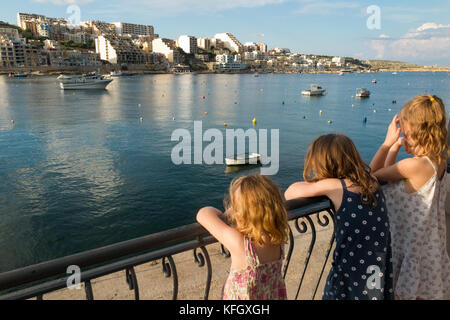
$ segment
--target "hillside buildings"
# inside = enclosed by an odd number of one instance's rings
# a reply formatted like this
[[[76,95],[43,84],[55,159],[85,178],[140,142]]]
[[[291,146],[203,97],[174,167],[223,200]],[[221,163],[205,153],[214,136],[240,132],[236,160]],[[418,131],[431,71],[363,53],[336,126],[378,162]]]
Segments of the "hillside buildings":
[[[190,54],[196,54],[197,52],[197,38],[193,36],[183,35],[178,38],[177,42],[177,46],[182,49],[185,53]]]

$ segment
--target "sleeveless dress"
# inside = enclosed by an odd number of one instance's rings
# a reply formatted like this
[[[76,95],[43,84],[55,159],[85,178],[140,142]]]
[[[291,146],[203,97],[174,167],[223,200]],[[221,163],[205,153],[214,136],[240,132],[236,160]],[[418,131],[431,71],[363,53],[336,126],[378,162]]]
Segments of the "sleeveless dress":
[[[389,183],[385,188],[387,206],[390,219],[393,245],[393,261],[395,285],[395,294],[402,299],[415,299],[419,297],[423,299],[442,299],[450,287],[450,259],[446,250],[446,235],[445,204],[447,188],[446,181],[446,172],[443,178],[439,180],[436,167],[430,159],[426,157],[430,162],[436,172],[418,191],[408,194],[405,189],[405,180]]]
[[[284,247],[281,245],[281,256],[279,260],[266,263],[260,264],[258,257],[252,246],[251,239],[244,238],[246,260],[247,262],[247,268],[240,270],[231,270],[223,288],[223,300],[286,300],[287,296],[285,282],[282,276],[282,265],[284,258]]]
[[[333,255],[332,266],[327,279],[322,299],[327,300],[393,300],[393,279],[391,257],[391,249],[389,223],[383,191],[379,190],[374,192],[377,202],[377,207],[362,202],[360,194],[349,191],[346,186],[345,182],[342,178],[343,196],[341,207],[336,211],[334,218],[336,245]]]

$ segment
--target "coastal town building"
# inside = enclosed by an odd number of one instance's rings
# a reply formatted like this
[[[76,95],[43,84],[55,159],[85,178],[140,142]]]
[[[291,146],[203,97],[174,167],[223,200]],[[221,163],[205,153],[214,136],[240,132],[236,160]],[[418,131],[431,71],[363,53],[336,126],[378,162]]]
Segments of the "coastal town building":
[[[180,55],[178,49],[174,40],[163,38],[157,38],[152,41],[153,52],[160,53],[164,54],[164,55],[167,59],[169,63],[176,64],[180,63]]]
[[[114,25],[115,29],[115,33],[118,35],[142,36],[149,36],[153,37],[154,35],[154,27],[150,25],[145,25],[128,23],[120,22],[115,22],[111,24]]]
[[[99,37],[95,39],[96,53],[100,54],[100,59],[107,61],[113,64],[118,64],[125,65],[129,64],[133,65],[134,64],[138,65],[147,63],[148,59],[146,53],[139,48],[139,47],[135,45],[130,37],[113,35],[104,35]]]
[[[16,65],[16,61],[15,57],[14,46],[13,41],[11,40],[7,37],[1,34],[0,35],[0,66],[5,68],[12,67]]]
[[[183,35],[178,38],[177,43],[178,47],[182,49],[185,53],[190,54],[196,54],[197,52],[197,38],[193,36],[185,35]]]
[[[232,52],[240,53],[244,51],[244,47],[241,42],[239,42],[235,36],[230,33],[219,33],[214,36],[214,39],[216,39],[216,44],[218,39],[219,40],[223,43],[224,48],[228,49]],[[215,47],[218,48],[218,46]]]
[[[205,50],[209,51],[211,49],[212,43],[210,38],[203,38],[201,37],[197,39],[197,47],[202,49]]]
[[[217,68],[220,70],[225,71],[230,71],[243,70],[247,68],[247,64],[241,63],[241,57],[239,54],[233,55],[221,54],[223,55],[216,55]]]

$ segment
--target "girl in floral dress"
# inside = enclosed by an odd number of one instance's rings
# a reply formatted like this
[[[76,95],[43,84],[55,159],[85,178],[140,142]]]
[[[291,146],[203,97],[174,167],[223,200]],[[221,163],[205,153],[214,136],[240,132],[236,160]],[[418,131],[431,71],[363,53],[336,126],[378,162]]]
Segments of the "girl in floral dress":
[[[445,107],[441,99],[431,95],[422,95],[411,100],[401,110],[400,119],[395,115],[388,129],[385,141],[372,160],[371,167],[378,179],[389,182],[385,189],[387,207],[391,223],[395,294],[397,299],[411,300],[418,299],[442,299],[450,289],[450,260],[446,248],[445,204],[447,191],[446,172],[448,152],[447,137],[447,123]],[[396,162],[397,155],[402,146],[412,157]]]
[[[223,288],[223,300],[282,300],[287,299],[285,283],[282,274],[282,265],[284,257],[283,246],[288,240],[288,229],[287,214],[281,194],[275,183],[266,176],[258,175],[251,175],[236,179],[231,184],[229,190],[229,201],[226,205],[227,209],[225,216],[230,220],[228,224],[221,220],[222,212],[215,208],[209,207],[202,208],[197,215],[197,221],[206,229],[222,244],[227,248],[231,255],[232,262],[230,273]]]

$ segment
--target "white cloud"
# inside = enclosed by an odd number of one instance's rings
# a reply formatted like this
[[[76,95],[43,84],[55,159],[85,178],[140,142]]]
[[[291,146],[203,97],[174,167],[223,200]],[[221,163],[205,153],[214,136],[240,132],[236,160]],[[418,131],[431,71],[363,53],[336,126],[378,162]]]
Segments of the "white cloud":
[[[376,59],[393,59],[415,61],[421,63],[435,61],[450,61],[450,25],[443,25],[430,22],[408,32],[401,39],[391,39],[385,38],[370,41],[369,46],[374,52]]]

